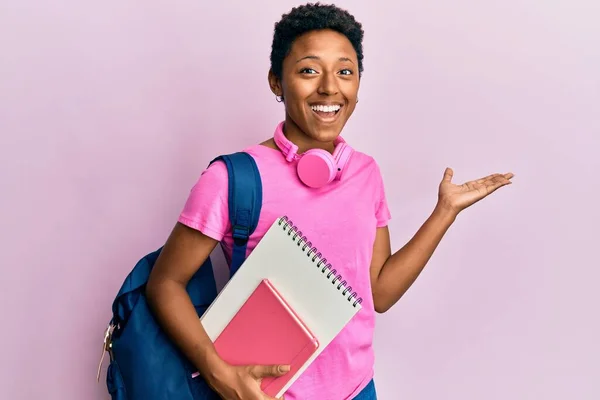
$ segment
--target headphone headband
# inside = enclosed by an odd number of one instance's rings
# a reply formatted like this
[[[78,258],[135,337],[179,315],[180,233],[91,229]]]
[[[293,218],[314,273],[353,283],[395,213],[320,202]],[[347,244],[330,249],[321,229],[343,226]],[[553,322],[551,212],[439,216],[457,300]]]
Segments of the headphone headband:
[[[277,125],[274,135],[274,140],[277,146],[283,154],[287,161],[289,162],[297,160],[302,156],[298,154],[299,148],[284,135],[283,129],[285,122],[284,120]],[[337,146],[341,143],[346,143],[344,139],[339,135],[334,141],[334,145],[337,149]]]
[[[344,171],[346,165],[351,157],[353,150],[345,141],[342,137],[338,135],[334,142],[335,148],[333,155],[327,151],[322,149],[310,149],[302,154],[298,155],[298,146],[291,142],[285,135],[283,129],[285,120],[277,125],[274,136],[274,140],[287,162],[297,161],[296,169],[299,179],[306,185],[313,188],[319,188],[335,180],[340,180]]]

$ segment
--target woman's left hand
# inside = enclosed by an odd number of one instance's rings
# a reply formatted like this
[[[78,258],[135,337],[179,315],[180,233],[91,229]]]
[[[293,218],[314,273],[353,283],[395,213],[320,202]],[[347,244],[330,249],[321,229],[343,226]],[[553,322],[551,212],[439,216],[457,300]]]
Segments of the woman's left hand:
[[[451,168],[446,168],[443,178],[439,186],[438,202],[441,207],[448,209],[457,214],[461,211],[489,195],[501,187],[512,183],[511,179],[515,176],[512,172],[503,174],[498,173],[490,175],[480,179],[469,181],[460,185],[452,183],[453,171]]]

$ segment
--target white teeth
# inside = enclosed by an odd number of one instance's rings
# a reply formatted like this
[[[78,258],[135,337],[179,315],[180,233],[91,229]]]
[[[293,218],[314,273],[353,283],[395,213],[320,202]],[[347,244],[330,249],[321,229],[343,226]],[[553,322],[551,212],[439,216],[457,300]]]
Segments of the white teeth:
[[[311,106],[311,109],[315,111],[324,112],[335,112],[339,110],[341,108],[340,105],[332,105],[328,106],[322,105],[313,105],[315,106]]]

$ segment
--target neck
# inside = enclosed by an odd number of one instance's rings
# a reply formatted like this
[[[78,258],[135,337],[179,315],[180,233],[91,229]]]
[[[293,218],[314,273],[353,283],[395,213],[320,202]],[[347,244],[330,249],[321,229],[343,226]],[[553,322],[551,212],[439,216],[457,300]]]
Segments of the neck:
[[[335,146],[334,142],[322,142],[311,138],[303,132],[299,126],[293,122],[293,121],[287,114],[283,128],[284,136],[298,147],[298,154],[301,154],[311,149],[322,149],[327,151],[333,153]]]

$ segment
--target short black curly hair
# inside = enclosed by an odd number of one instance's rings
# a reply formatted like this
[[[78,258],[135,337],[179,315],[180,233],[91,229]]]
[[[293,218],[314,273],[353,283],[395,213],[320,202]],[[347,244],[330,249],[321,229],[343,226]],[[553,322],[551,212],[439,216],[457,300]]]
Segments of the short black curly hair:
[[[295,39],[307,32],[315,30],[330,29],[338,32],[346,36],[353,46],[358,58],[359,78],[363,73],[363,49],[362,42],[364,34],[361,23],[357,22],[349,12],[334,5],[323,5],[317,2],[307,4],[292,8],[290,12],[282,15],[281,20],[275,24],[270,60],[272,73],[281,80],[284,59],[289,53]]]

